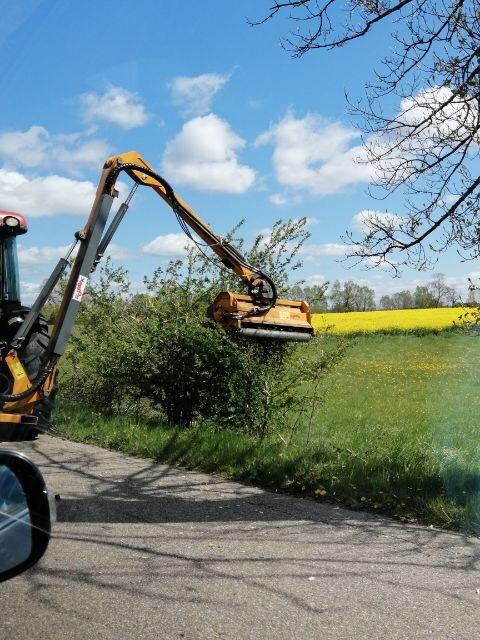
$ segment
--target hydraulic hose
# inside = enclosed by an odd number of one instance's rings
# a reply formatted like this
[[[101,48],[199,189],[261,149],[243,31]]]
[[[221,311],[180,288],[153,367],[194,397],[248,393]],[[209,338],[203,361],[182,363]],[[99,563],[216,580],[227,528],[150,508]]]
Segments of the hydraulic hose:
[[[137,181],[135,177],[131,175],[131,172],[136,171],[140,172],[152,178],[160,183],[163,187],[171,203],[172,207],[175,213],[177,208],[181,208],[187,218],[191,216],[176,198],[174,190],[168,182],[160,175],[151,169],[134,163],[123,163],[112,168],[107,177],[105,183],[104,192],[109,193],[115,184],[118,176],[122,171],[126,171],[131,177]],[[272,279],[259,269],[249,264],[236,248],[228,243],[229,249],[243,266],[249,269],[261,279],[267,282],[271,289],[272,293],[271,298],[266,305],[260,306],[247,315],[254,316],[264,314],[275,305],[278,295],[277,289]]]
[[[0,402],[3,403],[16,402],[24,399],[28,397],[37,391],[45,382],[51,373],[52,373],[55,362],[51,360],[47,365],[38,375],[34,380],[31,387],[24,391],[20,393],[16,394],[6,394],[0,393]]]
[[[164,188],[169,198],[175,203],[179,204],[175,197],[175,194],[173,189],[167,181],[154,171],[141,165],[137,165],[133,163],[123,163],[125,164],[120,164],[111,169],[106,179],[105,184],[104,192],[109,193],[114,185],[119,174],[123,171],[129,172],[133,171],[137,171],[149,176],[158,181]],[[133,178],[136,182],[139,179]]]
[[[268,300],[268,304],[262,307],[259,307],[255,310],[246,315],[251,316],[261,315],[265,313],[271,309],[275,304],[278,297],[278,294],[276,286],[272,279],[266,274],[258,269],[253,270],[262,280],[266,281],[272,290],[272,294],[271,299]]]

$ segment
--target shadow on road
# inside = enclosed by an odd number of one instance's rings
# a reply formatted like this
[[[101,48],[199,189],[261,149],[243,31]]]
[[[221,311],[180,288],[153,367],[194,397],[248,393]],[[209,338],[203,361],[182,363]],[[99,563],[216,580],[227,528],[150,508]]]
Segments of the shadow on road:
[[[217,476],[191,472],[149,460],[141,459],[93,447],[75,446],[75,453],[69,449],[70,443],[65,442],[65,453],[53,455],[40,441],[29,444],[42,468],[53,479],[58,474],[72,480],[66,487],[58,509],[58,522],[109,523],[190,523],[213,522],[268,522],[293,520],[294,522],[362,525],[362,530],[371,535],[386,527],[399,532],[406,530],[411,541],[415,539],[415,530],[431,541],[438,536],[454,535],[436,529],[408,527],[392,519],[362,512],[356,512],[311,500],[264,491],[250,486],[228,482]],[[71,490],[79,483],[88,490]],[[458,534],[458,538],[469,539]]]
[[[274,602],[277,611],[290,611],[289,615],[313,615],[319,625],[325,615],[342,617],[351,613],[351,599],[342,584],[354,589],[358,600],[374,604],[382,593],[395,600],[399,587],[406,603],[439,599],[454,606],[476,606],[477,563],[480,557],[479,545],[466,537],[423,527],[406,526],[392,520],[260,490],[203,474],[198,474],[96,448],[45,437],[23,449],[39,463],[50,485],[64,495],[58,505],[58,522],[52,544],[44,560],[28,576],[28,591],[38,606],[76,616],[76,604],[69,601],[70,593],[90,603],[125,597],[142,606],[157,607],[159,602],[176,607],[183,603],[215,608],[222,607],[248,615],[254,601],[264,602],[267,609]],[[322,597],[320,586],[335,590],[337,597]]]

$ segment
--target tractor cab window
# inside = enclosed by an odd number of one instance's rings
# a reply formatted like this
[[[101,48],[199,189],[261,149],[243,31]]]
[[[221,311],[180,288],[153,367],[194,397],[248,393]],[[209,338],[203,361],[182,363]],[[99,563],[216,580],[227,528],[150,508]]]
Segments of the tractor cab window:
[[[17,252],[16,243],[16,237],[12,236],[3,239],[0,244],[1,260],[2,273],[1,274],[1,297],[2,301],[20,301],[19,273]]]

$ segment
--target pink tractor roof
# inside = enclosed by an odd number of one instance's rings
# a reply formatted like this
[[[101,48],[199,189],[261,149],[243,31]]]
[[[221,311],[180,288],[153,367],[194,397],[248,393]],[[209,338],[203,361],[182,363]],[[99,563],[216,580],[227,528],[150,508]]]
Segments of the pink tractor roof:
[[[0,234],[8,229],[10,235],[19,235],[27,232],[28,229],[27,224],[25,217],[21,214],[16,212],[0,210]],[[20,225],[17,227],[8,227],[4,223],[4,219],[8,217],[13,217],[19,220]]]

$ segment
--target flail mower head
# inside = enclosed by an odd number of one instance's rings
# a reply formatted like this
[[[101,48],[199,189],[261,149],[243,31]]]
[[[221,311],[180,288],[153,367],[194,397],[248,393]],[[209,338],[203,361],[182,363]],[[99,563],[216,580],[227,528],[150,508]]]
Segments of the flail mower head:
[[[311,323],[311,317],[308,304],[304,301],[294,301],[277,299],[274,305],[265,311],[261,309],[251,296],[229,292],[223,292],[218,294],[213,304],[213,318],[228,331],[236,331],[241,335],[262,339],[293,341],[308,341],[315,333]]]

